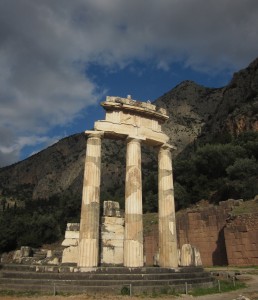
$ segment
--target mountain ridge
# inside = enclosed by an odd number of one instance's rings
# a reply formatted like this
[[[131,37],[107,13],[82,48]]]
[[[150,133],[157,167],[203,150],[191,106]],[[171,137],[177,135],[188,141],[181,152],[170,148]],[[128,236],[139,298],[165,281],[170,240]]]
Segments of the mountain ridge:
[[[258,131],[258,57],[247,68],[235,73],[227,86],[219,88],[208,88],[188,80],[182,82],[154,101],[155,105],[167,108],[170,118],[163,126],[164,131],[170,138],[170,142],[176,146],[178,150],[174,153],[174,157],[184,152],[187,147],[198,141],[208,142],[213,138],[224,134],[237,135],[245,130]],[[62,139],[57,143],[22,161],[0,169],[0,197],[13,198],[21,202],[30,197],[35,200],[41,198],[47,199],[54,195],[68,192],[74,195],[81,195],[86,144],[84,133],[79,133]],[[124,180],[125,148],[122,142],[105,140],[102,144],[102,192],[106,197],[116,190],[122,189]],[[143,174],[147,174],[149,170],[156,170],[157,154],[143,147]]]

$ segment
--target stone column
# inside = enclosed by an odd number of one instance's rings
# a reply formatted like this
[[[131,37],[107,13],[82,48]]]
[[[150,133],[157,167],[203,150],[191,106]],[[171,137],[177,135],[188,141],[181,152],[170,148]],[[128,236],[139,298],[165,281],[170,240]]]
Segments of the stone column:
[[[142,187],[141,164],[141,140],[136,138],[130,138],[130,136],[127,140],[126,167],[125,197],[125,224],[124,257],[124,267],[139,267],[143,266],[143,235],[142,212]]]
[[[104,132],[98,131],[85,131],[88,135],[85,165],[82,196],[81,217],[80,224],[79,247],[79,251],[78,266],[84,268],[91,267],[95,267],[98,265],[99,249],[99,209],[101,166],[101,138]]]
[[[177,246],[176,223],[175,216],[174,193],[173,182],[172,167],[172,163],[171,150],[172,146],[165,144],[160,149],[158,159],[158,174],[159,202],[159,263],[160,267],[164,267],[173,268],[178,267],[178,253]]]

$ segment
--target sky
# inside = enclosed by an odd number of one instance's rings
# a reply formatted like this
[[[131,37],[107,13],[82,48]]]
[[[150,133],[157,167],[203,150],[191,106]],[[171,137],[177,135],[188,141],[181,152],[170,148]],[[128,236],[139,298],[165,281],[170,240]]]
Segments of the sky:
[[[26,158],[67,136],[93,128],[94,121],[104,119],[104,112],[100,105],[107,95],[125,97],[129,94],[135,99],[141,101],[154,100],[185,80],[191,80],[208,87],[221,87],[229,82],[233,73],[246,66],[258,56],[258,0],[252,0],[119,0],[0,0],[0,167],[6,166]]]

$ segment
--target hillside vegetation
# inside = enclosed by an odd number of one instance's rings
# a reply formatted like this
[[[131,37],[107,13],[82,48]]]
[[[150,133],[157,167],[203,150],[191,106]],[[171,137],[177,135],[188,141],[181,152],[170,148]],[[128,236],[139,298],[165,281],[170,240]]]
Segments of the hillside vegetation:
[[[215,203],[230,198],[247,200],[255,197],[258,193],[258,58],[246,68],[236,73],[228,85],[219,89],[204,87],[190,81],[185,81],[156,100],[154,104],[167,108],[170,118],[164,125],[164,131],[169,135],[171,142],[179,149],[174,153],[173,168],[176,205],[177,209],[185,208],[203,199]],[[67,222],[79,222],[85,153],[85,136],[80,133],[61,140],[56,144],[25,160],[10,166],[0,169],[0,252],[8,251],[24,245],[28,245],[36,247],[44,243],[54,242],[62,236]],[[105,200],[118,200],[122,209],[124,206],[125,145],[120,141],[104,140],[102,144],[102,160],[101,203]],[[158,205],[157,150],[142,146],[143,212],[157,212]]]

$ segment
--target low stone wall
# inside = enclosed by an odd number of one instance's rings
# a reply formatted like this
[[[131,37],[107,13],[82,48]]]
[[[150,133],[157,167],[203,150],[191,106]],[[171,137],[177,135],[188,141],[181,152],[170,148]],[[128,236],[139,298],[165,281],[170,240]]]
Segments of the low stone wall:
[[[258,213],[253,214],[243,215],[238,216],[233,219],[228,220],[227,225],[224,230],[226,246],[228,262],[229,265],[243,266],[252,265],[258,265]]]
[[[234,200],[228,200],[220,203],[217,207],[204,202],[194,208],[186,210],[177,214],[177,223],[178,245],[181,248],[183,244],[190,244],[196,247],[200,250],[201,258],[204,266],[221,265],[226,265],[228,264],[224,233],[224,229],[228,215],[232,208],[237,202]]]
[[[242,207],[243,202],[239,200],[229,200],[218,203],[220,205],[212,205],[204,201],[192,208],[181,211],[176,216],[177,224],[178,246],[182,252],[183,244],[190,244],[193,248],[197,248],[200,253],[201,260],[204,266],[221,265],[231,265],[235,266],[254,265],[258,265],[258,213],[253,213],[232,217],[232,209],[237,209]],[[124,220],[111,204],[107,203],[105,213],[106,217],[102,218],[101,237],[101,263],[105,265],[118,265],[123,263],[123,250]],[[159,236],[158,231],[158,224],[150,219],[149,224],[148,231],[144,232],[144,262],[146,266],[158,265]],[[78,252],[77,254],[78,235],[75,224],[68,224],[66,235],[66,239],[62,244],[66,246],[71,245],[64,250],[63,262],[77,262]],[[248,210],[253,211],[254,209]]]

